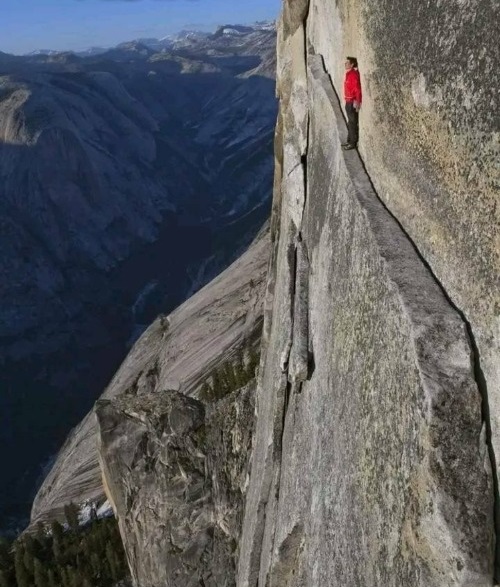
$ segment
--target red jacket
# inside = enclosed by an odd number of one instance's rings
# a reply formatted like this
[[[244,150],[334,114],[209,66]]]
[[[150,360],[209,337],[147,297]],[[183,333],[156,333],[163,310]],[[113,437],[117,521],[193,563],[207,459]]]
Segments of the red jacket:
[[[346,71],[344,85],[344,97],[346,102],[350,102],[355,101],[361,104],[362,98],[360,75],[359,71],[356,69],[351,69]]]

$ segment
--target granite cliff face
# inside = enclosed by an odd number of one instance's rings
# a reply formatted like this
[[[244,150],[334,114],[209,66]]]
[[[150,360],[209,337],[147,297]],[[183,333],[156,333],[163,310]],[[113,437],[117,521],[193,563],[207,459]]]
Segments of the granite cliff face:
[[[477,226],[459,187],[463,168],[468,175],[481,158],[487,185],[476,186],[475,206],[491,203],[490,185],[496,172],[490,164],[496,128],[490,121],[489,94],[476,85],[474,98],[486,110],[468,127],[456,113],[467,107],[466,90],[449,91],[458,73],[464,76],[462,52],[448,53],[449,67],[437,69],[443,86],[441,103],[412,104],[404,99],[415,79],[424,80],[427,64],[441,59],[434,43],[464,42],[468,21],[487,15],[493,20],[496,9],[488,2],[473,3],[457,13],[448,2],[428,21],[433,8],[419,5],[411,15],[396,14],[383,2],[334,3],[315,1],[285,2],[279,34],[278,87],[281,103],[277,135],[272,265],[268,279],[273,303],[264,325],[263,359],[257,394],[257,419],[237,581],[238,586],[478,586],[493,585],[495,530],[495,460],[489,437],[488,398],[497,390],[492,371],[482,379],[480,366],[496,354],[494,338],[482,335],[495,329],[495,302],[498,296],[495,248],[482,253],[486,269],[479,281],[466,268],[476,264],[474,248],[461,233],[464,226],[498,237],[498,217],[487,214]],[[345,126],[336,90],[341,90],[343,57],[356,54],[364,74],[365,99],[361,119],[362,139],[360,153],[341,151],[339,143],[345,139]],[[442,245],[418,226],[428,218],[430,226],[447,225],[457,238]],[[453,136],[458,146],[467,130],[469,151],[435,142]],[[475,51],[493,41],[492,30],[486,22]],[[481,309],[464,293],[472,286],[481,292]],[[419,124],[428,115],[445,134]],[[461,155],[461,171],[453,176],[451,160]],[[394,111],[387,96],[396,86]],[[449,214],[452,199],[463,208]],[[443,209],[433,215],[427,202]],[[420,191],[418,209],[411,204]]]
[[[126,43],[98,56],[82,58],[67,53],[0,59],[0,294],[2,301],[0,312],[0,454],[6,465],[0,484],[0,531],[8,514],[27,514],[41,465],[58,450],[69,431],[91,407],[138,336],[159,313],[171,311],[236,258],[251,241],[268,215],[272,184],[272,138],[276,115],[273,62],[269,62],[269,52],[275,49],[275,31],[249,27],[245,34],[179,37],[154,50],[138,42]]]
[[[340,55],[353,54],[358,57],[364,82],[365,98],[361,114],[360,152],[369,175],[379,196],[402,225],[450,299],[469,324],[490,404],[493,445],[497,454],[500,449],[500,210],[498,203],[500,184],[500,119],[498,115],[500,100],[496,72],[500,59],[500,49],[496,41],[500,9],[498,1],[476,0],[459,5],[452,1],[412,4],[396,7],[389,1],[330,3],[312,0],[309,7],[308,38],[315,52],[324,56],[325,67],[336,88],[341,88],[343,73]]]
[[[271,225],[271,257],[263,306],[264,322],[253,418],[247,424],[254,431],[250,461],[239,448],[233,458],[249,472],[248,483],[238,487],[244,491],[244,522],[217,536],[212,530],[226,527],[214,513],[224,487],[232,488],[232,478],[221,476],[209,454],[232,463],[232,456],[222,453],[217,435],[201,439],[212,422],[200,402],[179,395],[165,382],[142,401],[136,391],[99,405],[100,453],[107,488],[119,519],[136,586],[226,584],[241,587],[487,587],[494,586],[498,496],[495,448],[497,337],[497,218],[493,199],[497,175],[491,158],[498,153],[497,127],[489,109],[499,95],[487,92],[485,70],[500,63],[493,33],[498,7],[485,0],[463,4],[458,12],[452,2],[403,7],[399,15],[385,0],[351,2],[318,0],[285,0],[278,32],[278,91],[280,105],[275,144],[275,183]],[[365,85],[360,152],[340,150],[347,131],[338,94],[342,85],[342,64],[346,54],[358,56]],[[227,536],[239,537],[236,558],[218,559],[214,553],[227,553]],[[486,57],[480,71],[468,75],[471,51]],[[399,107],[396,113],[385,97],[395,89]],[[471,22],[481,25],[481,37],[470,39]],[[463,178],[476,188],[473,207]],[[442,59],[447,66],[436,71],[430,66]],[[238,520],[243,502],[233,501]],[[482,233],[473,244],[465,234]],[[468,115],[471,107],[480,109],[476,118]],[[223,578],[212,573],[223,567]],[[240,420],[234,430],[243,435]],[[222,442],[228,431],[221,425]],[[481,263],[474,262],[480,248]]]

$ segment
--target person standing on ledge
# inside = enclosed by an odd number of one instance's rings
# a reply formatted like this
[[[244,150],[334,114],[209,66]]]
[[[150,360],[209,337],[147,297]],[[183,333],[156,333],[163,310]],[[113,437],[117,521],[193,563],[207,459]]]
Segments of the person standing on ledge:
[[[344,150],[349,150],[357,148],[358,139],[359,133],[358,120],[362,97],[360,74],[358,68],[358,63],[356,57],[347,57],[345,63],[346,70],[344,84],[344,91],[345,105],[348,121],[348,133],[347,142],[341,145]]]

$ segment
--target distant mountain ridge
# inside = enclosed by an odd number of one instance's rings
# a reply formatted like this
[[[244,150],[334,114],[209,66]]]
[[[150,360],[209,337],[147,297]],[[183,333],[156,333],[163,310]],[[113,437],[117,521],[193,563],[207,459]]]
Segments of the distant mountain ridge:
[[[0,244],[3,254],[0,260],[0,364],[0,455],[6,463],[6,472],[0,483],[0,526],[26,512],[41,464],[53,455],[71,427],[79,421],[109,380],[131,343],[159,312],[168,312],[220,271],[249,243],[268,214],[273,174],[272,145],[277,108],[274,93],[274,63],[267,60],[275,46],[275,32],[256,28],[243,35],[216,37],[212,35],[181,35],[170,48],[158,51],[139,41],[126,42],[97,55],[79,56],[70,52],[45,52],[23,57],[0,54]]]
[[[209,38],[217,38],[223,35],[235,35],[246,34],[258,31],[276,31],[276,21],[259,21],[250,25],[233,24],[219,25],[213,33],[194,29],[186,29],[160,38],[152,37],[137,38],[131,41],[121,42],[114,46],[103,47],[97,46],[78,51],[57,50],[49,49],[38,49],[27,53],[22,56],[26,57],[30,57],[42,55],[50,56],[62,53],[73,53],[79,57],[87,57],[99,55],[111,50],[122,48],[127,45],[138,43],[147,47],[155,51],[171,48],[177,43],[185,41],[193,41],[195,42]]]

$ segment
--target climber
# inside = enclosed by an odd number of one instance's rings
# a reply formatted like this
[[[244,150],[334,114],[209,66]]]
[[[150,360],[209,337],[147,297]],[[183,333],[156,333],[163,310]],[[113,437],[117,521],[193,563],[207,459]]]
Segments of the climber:
[[[341,145],[344,150],[349,150],[357,148],[358,138],[358,119],[362,98],[360,75],[358,68],[358,63],[356,57],[347,57],[345,63],[346,74],[345,72],[344,91],[345,105],[348,121],[348,133],[347,142]]]

